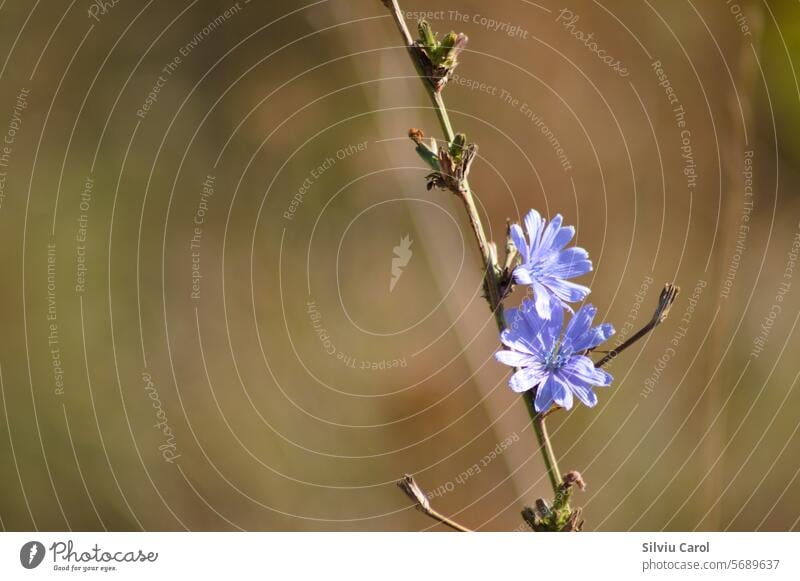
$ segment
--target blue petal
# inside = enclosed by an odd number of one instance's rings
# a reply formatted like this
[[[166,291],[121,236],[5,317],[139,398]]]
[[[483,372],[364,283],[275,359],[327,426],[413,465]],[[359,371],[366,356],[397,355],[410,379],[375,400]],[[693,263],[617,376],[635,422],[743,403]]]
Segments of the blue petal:
[[[540,384],[537,390],[534,405],[535,410],[538,412],[542,412],[548,410],[552,405],[554,401],[554,390],[557,385],[554,379],[554,375],[550,374],[544,382]]]
[[[589,288],[585,286],[565,280],[557,278],[549,278],[541,283],[549,289],[549,291],[554,295],[563,301],[568,302],[578,302],[582,300],[591,292]]]
[[[529,353],[516,350],[502,350],[495,353],[495,359],[501,363],[513,367],[528,367],[537,362],[536,359]]]
[[[511,308],[506,311],[506,317],[507,329],[501,333],[501,341],[511,348],[520,351],[535,353],[540,352],[543,346],[540,336],[546,322],[537,317],[529,301],[524,301],[519,309]],[[523,348],[517,348],[518,343]]]
[[[512,240],[520,255],[522,263],[528,263],[529,251],[528,245],[521,227],[517,224],[513,224],[510,229],[510,233]],[[530,284],[528,283],[519,283],[522,284]]]
[[[527,354],[535,354],[540,350],[534,343],[536,339],[535,336],[531,336],[521,333],[515,329],[506,329],[501,332],[500,337],[501,342],[511,350]]]
[[[567,325],[564,335],[564,341],[565,345],[574,345],[590,328],[593,320],[596,314],[596,308],[590,304],[585,304],[576,312]]]
[[[550,294],[550,290],[542,284],[533,279],[532,283],[534,294],[535,305],[536,311],[540,318],[547,320],[551,318],[554,307]],[[555,308],[560,308],[557,304]]]
[[[554,383],[553,392],[553,402],[566,410],[572,409],[573,401],[573,397],[567,383],[559,374],[555,373],[550,376]]]
[[[532,209],[524,218],[525,226],[527,231],[529,242],[529,246],[532,251],[539,246],[545,221],[544,220],[537,211]]]
[[[593,267],[591,261],[587,260],[575,260],[571,261],[566,260],[555,263],[552,267],[545,268],[545,271],[548,276],[563,279],[570,279],[582,276],[592,271]]]
[[[536,310],[534,302],[529,299],[524,299],[519,310],[521,314],[515,327],[522,333],[526,335],[537,348],[538,352],[546,351],[550,349],[554,340],[548,332],[550,324],[549,320],[541,318]]]
[[[513,274],[514,279],[515,283],[522,285],[529,285],[533,283],[533,279],[532,272],[525,264],[520,264],[514,269]]]
[[[548,262],[545,268],[547,275],[564,279],[577,277],[592,271],[592,264],[588,257],[588,253],[585,249],[578,247],[572,247],[554,254]]]
[[[572,226],[567,226],[561,228],[555,237],[551,247],[552,250],[560,250],[564,248],[573,238],[575,234],[575,228]]]
[[[556,214],[544,230],[540,245],[541,250],[545,252],[551,251],[555,240],[563,222],[563,218],[560,214]]]
[[[544,322],[541,335],[544,341],[545,346],[548,350],[553,347],[561,336],[563,328],[564,314],[564,310],[561,304],[556,301],[552,301],[551,304],[550,318]]]
[[[576,378],[581,382],[596,386],[606,387],[610,385],[613,379],[612,376],[603,370],[595,367],[593,362],[588,357],[581,355],[571,357],[566,365],[562,368],[562,372],[566,375]]]
[[[521,393],[527,391],[537,386],[543,380],[546,375],[542,367],[535,367],[522,369],[513,374],[509,381],[509,385],[514,392]]]
[[[608,340],[615,332],[614,328],[610,323],[605,323],[591,329],[575,340],[573,342],[573,348],[576,352],[594,348]]]
[[[588,407],[594,407],[597,403],[598,399],[596,394],[588,384],[574,378],[566,377],[571,391],[582,403]]]
[[[518,318],[523,316],[519,308],[509,307],[504,310],[504,317],[507,327],[512,326]]]

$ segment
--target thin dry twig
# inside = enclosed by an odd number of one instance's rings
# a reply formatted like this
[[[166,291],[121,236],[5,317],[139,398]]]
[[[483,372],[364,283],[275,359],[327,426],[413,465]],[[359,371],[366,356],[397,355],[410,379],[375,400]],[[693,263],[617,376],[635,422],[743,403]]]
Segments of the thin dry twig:
[[[646,325],[617,348],[612,350],[604,357],[595,364],[595,367],[600,368],[614,359],[626,349],[648,334],[666,319],[672,305],[676,299],[680,291],[679,287],[671,283],[667,283],[661,293],[657,307],[651,319]]]
[[[438,512],[431,505],[429,500],[422,490],[411,475],[407,474],[397,482],[398,487],[415,503],[415,507],[421,512],[441,523],[459,532],[472,532],[472,531]]]

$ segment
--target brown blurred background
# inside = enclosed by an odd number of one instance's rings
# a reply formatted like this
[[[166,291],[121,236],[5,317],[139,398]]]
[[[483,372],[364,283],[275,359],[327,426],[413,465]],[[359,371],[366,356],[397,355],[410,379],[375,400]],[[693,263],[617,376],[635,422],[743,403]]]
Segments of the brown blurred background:
[[[377,0],[298,2],[7,1],[0,4],[0,134],[0,268],[0,377],[0,521],[5,530],[416,530],[432,527],[393,484],[402,473],[414,473],[439,510],[480,530],[522,530],[519,511],[549,490],[523,401],[506,386],[506,369],[493,361],[498,335],[480,292],[479,256],[461,205],[451,194],[425,191],[425,170],[405,135],[412,125],[440,138],[437,121],[385,7]],[[408,12],[428,11],[437,31],[465,31],[471,42],[446,96],[455,127],[481,146],[471,179],[492,235],[502,243],[506,218],[517,219],[532,207],[549,216],[562,213],[594,260],[591,302],[627,337],[648,319],[664,282],[675,281],[684,289],[667,323],[611,365],[615,380],[595,408],[556,414],[549,423],[561,468],[581,470],[589,486],[579,497],[590,530],[796,530],[800,516],[798,348],[800,198],[800,94],[797,77],[800,9],[795,2],[569,2],[403,1]],[[391,289],[393,252],[407,236],[407,264]],[[577,37],[580,31],[620,65],[614,70]]]

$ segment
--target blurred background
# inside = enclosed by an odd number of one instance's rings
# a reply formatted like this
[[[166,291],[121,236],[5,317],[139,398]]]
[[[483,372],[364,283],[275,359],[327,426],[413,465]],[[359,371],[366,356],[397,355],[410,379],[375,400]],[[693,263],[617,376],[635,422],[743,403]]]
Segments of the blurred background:
[[[0,6],[0,269],[0,523],[4,530],[416,530],[439,527],[412,508],[394,481],[412,472],[439,510],[471,528],[490,531],[525,530],[519,511],[550,491],[524,404],[507,386],[507,369],[494,361],[498,333],[480,290],[480,257],[462,207],[454,195],[425,189],[425,171],[406,135],[411,126],[441,138],[440,128],[389,14],[379,0],[114,2],[5,0]],[[675,281],[683,290],[666,323],[610,365],[615,380],[595,408],[555,414],[548,423],[562,470],[581,470],[588,488],[576,496],[590,530],[797,530],[800,511],[798,319],[800,315],[800,117],[798,77],[800,10],[796,2],[597,2],[408,0],[401,3],[412,25],[423,11],[438,31],[465,31],[471,42],[445,95],[455,127],[481,147],[471,178],[487,228],[502,247],[506,223],[535,208],[547,216],[562,213],[594,260],[591,301],[624,340],[649,319],[665,281]]]

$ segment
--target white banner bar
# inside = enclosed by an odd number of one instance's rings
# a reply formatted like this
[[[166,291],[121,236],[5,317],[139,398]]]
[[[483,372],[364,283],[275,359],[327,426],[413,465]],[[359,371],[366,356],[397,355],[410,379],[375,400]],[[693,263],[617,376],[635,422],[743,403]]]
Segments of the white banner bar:
[[[617,580],[634,579],[800,579],[799,553],[800,536],[794,533],[583,533],[568,534],[518,533],[89,533],[0,533],[0,579],[41,579],[50,578],[135,580],[173,579],[195,574],[207,579],[221,576],[230,580],[252,578],[275,579],[376,580],[479,579],[483,581],[551,578],[584,580],[609,578]]]

